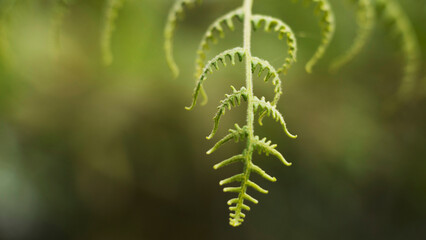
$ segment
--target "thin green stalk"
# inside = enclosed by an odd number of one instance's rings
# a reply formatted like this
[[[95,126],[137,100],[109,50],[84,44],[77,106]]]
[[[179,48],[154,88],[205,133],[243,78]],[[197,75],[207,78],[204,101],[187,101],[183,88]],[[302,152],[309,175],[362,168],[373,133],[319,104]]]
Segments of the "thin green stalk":
[[[254,137],[254,115],[253,92],[253,75],[251,67],[252,56],[251,55],[251,28],[252,10],[253,0],[244,0],[243,10],[245,18],[244,19],[244,49],[246,58],[245,59],[246,77],[247,99],[248,106],[247,109],[247,125],[248,129],[247,144],[247,149],[244,155],[244,176],[241,182],[241,187],[242,191],[239,192],[237,207],[235,213],[235,218],[230,219],[230,224],[235,227],[241,225],[240,216],[242,210],[242,206],[244,202],[244,195],[247,190],[247,183],[250,176],[251,169],[251,165],[253,150],[253,146],[252,142]]]

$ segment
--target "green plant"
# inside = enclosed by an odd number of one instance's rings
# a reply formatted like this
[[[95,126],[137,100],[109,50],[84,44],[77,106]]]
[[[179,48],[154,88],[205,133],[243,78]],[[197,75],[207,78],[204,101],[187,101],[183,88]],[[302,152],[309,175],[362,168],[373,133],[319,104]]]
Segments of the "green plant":
[[[269,193],[249,179],[252,172],[256,173],[268,180],[273,182],[277,180],[253,163],[253,154],[256,149],[259,153],[272,154],[287,166],[292,165],[275,149],[276,145],[266,139],[255,135],[254,130],[254,122],[255,114],[259,114],[259,124],[262,125],[262,119],[266,116],[270,116],[280,123],[285,133],[292,138],[298,137],[288,131],[283,115],[279,112],[276,106],[282,93],[280,73],[285,74],[296,60],[297,47],[296,38],[290,27],[280,20],[269,16],[252,14],[252,8],[253,0],[244,0],[242,6],[219,18],[212,23],[204,35],[197,51],[196,68],[195,74],[197,82],[193,95],[192,103],[186,110],[193,109],[200,93],[204,96],[203,84],[209,74],[218,69],[220,64],[226,65],[230,62],[233,66],[237,61],[245,63],[246,73],[246,85],[238,90],[231,85],[232,91],[221,101],[214,119],[213,131],[206,139],[212,139],[218,128],[221,117],[225,114],[226,110],[240,105],[243,100],[247,102],[247,122],[245,126],[241,127],[236,124],[234,129],[229,130],[229,134],[217,142],[206,154],[211,154],[224,144],[232,140],[246,142],[245,148],[241,154],[232,157],[213,166],[215,170],[233,163],[243,162],[243,172],[221,181],[219,185],[223,185],[238,182],[238,187],[224,187],[224,192],[238,193],[237,197],[228,201],[230,212],[230,225],[239,226],[243,221],[245,215],[242,211],[251,209],[244,201],[248,201],[256,204],[259,202],[247,193],[249,187],[261,193]],[[400,7],[392,0],[351,0],[356,6],[358,30],[357,36],[348,51],[336,59],[331,66],[331,70],[337,70],[356,56],[364,46],[372,31],[375,20],[375,6],[379,6],[383,10],[383,14],[393,25],[394,31],[401,36],[403,49],[407,64],[402,89],[407,89],[415,71],[417,71],[418,52],[417,40],[410,24]],[[263,26],[266,32],[277,32],[279,39],[285,39],[288,47],[287,56],[283,65],[277,70],[267,61],[251,55],[251,38],[252,30],[257,30]],[[311,72],[313,67],[324,54],[329,46],[335,30],[334,15],[328,0],[309,0],[308,3],[315,3],[321,29],[322,39],[320,44],[313,56],[306,64],[306,71]],[[167,61],[174,75],[178,76],[179,70],[173,56],[173,38],[179,17],[183,15],[186,9],[202,1],[196,0],[177,0],[171,9],[165,29],[165,48]],[[225,36],[225,27],[232,31],[234,30],[234,19],[243,22],[244,33],[243,46],[227,50],[206,62],[206,54],[211,44],[216,42]],[[259,76],[265,74],[264,81],[272,80],[275,95],[272,101],[268,101],[263,97],[259,98],[253,94],[253,75],[257,70]]]

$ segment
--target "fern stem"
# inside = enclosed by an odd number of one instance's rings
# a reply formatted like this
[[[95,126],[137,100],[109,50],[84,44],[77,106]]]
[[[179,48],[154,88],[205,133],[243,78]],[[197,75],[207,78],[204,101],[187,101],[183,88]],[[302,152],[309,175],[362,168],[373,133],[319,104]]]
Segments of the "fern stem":
[[[244,171],[243,179],[241,182],[241,190],[239,194],[234,215],[230,220],[230,226],[236,227],[240,225],[243,219],[241,218],[242,214],[241,210],[244,203],[244,201],[247,197],[246,190],[247,192],[248,183],[251,170],[252,160],[252,155],[254,150],[252,142],[254,138],[254,116],[253,75],[251,67],[252,56],[251,53],[251,35],[252,27],[251,29],[252,10],[253,0],[244,0],[243,10],[245,18],[244,19],[244,49],[246,58],[245,59],[246,77],[247,99],[248,106],[247,109],[247,126],[248,130],[247,143],[247,149],[243,154],[245,159],[244,166]]]
[[[244,20],[244,49],[246,57],[245,61],[246,75],[246,86],[248,94],[248,98],[247,100],[248,104],[247,115],[247,123],[249,135],[248,142],[254,137],[254,127],[253,129],[254,121],[254,112],[253,105],[254,107],[253,98],[253,84],[251,64],[252,59],[251,52],[251,26],[252,10],[253,0],[244,0],[244,9],[243,7],[245,17]]]

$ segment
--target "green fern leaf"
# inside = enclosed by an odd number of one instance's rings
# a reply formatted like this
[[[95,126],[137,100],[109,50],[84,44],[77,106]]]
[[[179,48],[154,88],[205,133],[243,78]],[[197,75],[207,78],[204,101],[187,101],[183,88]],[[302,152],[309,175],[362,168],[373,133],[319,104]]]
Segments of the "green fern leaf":
[[[322,58],[330,43],[334,35],[335,29],[335,19],[334,14],[328,0],[305,0],[306,3],[315,3],[316,7],[315,11],[319,18],[321,30],[322,38],[320,46],[317,49],[313,56],[308,62],[305,67],[307,72],[311,73],[314,65]],[[293,0],[293,2],[297,2],[299,0]]]
[[[375,20],[375,11],[374,6],[372,0],[351,0],[357,7],[357,19],[358,31],[356,37],[353,42],[350,48],[342,55],[337,58],[332,64],[330,68],[332,72],[336,71],[353,59],[361,50],[365,45],[372,32]]]
[[[201,0],[177,0],[171,9],[169,13],[164,33],[165,40],[164,47],[166,54],[167,63],[176,78],[179,74],[179,69],[174,59],[173,50],[173,41],[175,30],[176,29],[179,17],[180,16],[184,15],[185,9],[193,7],[197,3],[201,3]]]
[[[111,48],[111,41],[112,35],[115,29],[115,22],[118,16],[118,12],[122,7],[125,1],[126,0],[107,0],[104,19],[104,24],[101,35],[101,48],[103,63],[108,66],[113,62],[113,56]]]
[[[404,77],[400,86],[398,94],[403,99],[407,99],[415,87],[415,81],[417,77],[420,66],[420,49],[416,34],[409,19],[397,1],[391,0],[377,0],[376,3],[383,21],[391,25],[392,30],[395,36],[397,36],[401,42],[401,46],[404,56],[405,65],[404,70]]]

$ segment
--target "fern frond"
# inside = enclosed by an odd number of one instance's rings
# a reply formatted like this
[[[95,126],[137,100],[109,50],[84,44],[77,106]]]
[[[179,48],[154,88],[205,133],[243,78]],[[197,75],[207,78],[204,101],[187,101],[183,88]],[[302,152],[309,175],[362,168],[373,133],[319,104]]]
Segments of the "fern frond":
[[[125,1],[126,0],[107,0],[104,18],[104,24],[101,35],[101,50],[102,54],[103,62],[107,66],[111,64],[113,60],[113,56],[111,48],[111,41],[112,35],[115,30],[115,22],[118,16],[118,12],[122,7]]]
[[[269,154],[273,155],[278,158],[281,162],[287,166],[291,166],[292,164],[286,161],[282,154],[275,149],[277,145],[275,144],[273,144],[265,138],[261,139],[257,136],[255,136],[253,141],[254,149],[258,151],[260,153],[264,153],[268,156]]]
[[[330,67],[331,71],[336,71],[353,59],[361,50],[365,45],[372,32],[375,20],[375,11],[374,6],[372,0],[352,0],[357,6],[357,23],[358,27],[357,34],[351,46],[344,54],[340,56],[334,61]]]
[[[195,105],[201,88],[203,83],[207,78],[207,74],[211,73],[215,70],[214,69],[218,70],[219,68],[219,62],[226,66],[226,62],[227,58],[228,58],[232,65],[235,65],[235,59],[236,59],[241,62],[242,61],[245,54],[245,53],[244,49],[240,47],[237,47],[232,49],[224,51],[216,56],[207,63],[198,79],[193,95],[193,100],[191,106],[185,108],[188,110],[192,110]]]
[[[322,38],[321,43],[317,49],[313,56],[308,62],[305,67],[306,71],[310,74],[314,65],[322,58],[330,43],[334,35],[335,29],[335,20],[334,13],[328,0],[305,0],[306,3],[315,3],[316,5],[315,11],[319,18],[321,30]],[[297,2],[299,0],[293,0],[293,2]]]
[[[237,124],[235,124],[235,129],[231,129],[229,130],[229,134],[227,135],[216,143],[211,149],[207,151],[207,154],[211,154],[224,144],[233,139],[234,139],[235,142],[237,142],[246,138],[248,134],[248,130],[247,126],[243,126],[242,128]]]
[[[177,0],[174,4],[169,13],[164,33],[165,40],[164,47],[166,55],[166,59],[169,67],[173,73],[176,78],[179,74],[179,69],[174,59],[173,50],[173,41],[175,30],[176,29],[179,17],[180,16],[184,15],[185,9],[193,7],[196,3],[200,4],[202,0]]]
[[[397,1],[391,0],[377,0],[376,2],[382,17],[383,21],[391,25],[393,33],[400,39],[405,62],[404,75],[398,93],[400,97],[405,98],[415,89],[415,81],[417,77],[420,65],[420,54],[421,52],[416,34],[409,19]]]
[[[266,195],[268,191],[249,179],[251,172],[258,174],[267,180],[273,182],[277,179],[269,175],[259,167],[253,164],[252,157],[255,150],[276,156],[280,160],[286,165],[291,166],[276,149],[276,145],[265,139],[261,139],[254,135],[254,117],[256,112],[260,111],[259,123],[265,115],[271,116],[280,123],[287,135],[293,138],[298,137],[289,133],[283,117],[275,107],[282,93],[282,83],[279,77],[280,72],[285,73],[296,60],[297,47],[295,35],[287,25],[279,20],[268,16],[252,15],[252,9],[253,0],[244,0],[243,7],[237,9],[216,20],[208,29],[201,42],[197,51],[196,70],[197,82],[193,93],[191,106],[185,108],[189,110],[195,107],[198,96],[202,90],[203,84],[209,74],[218,69],[220,64],[226,66],[229,62],[234,66],[237,60],[241,62],[245,59],[246,75],[246,86],[238,90],[231,86],[233,92],[225,95],[225,99],[221,101],[214,119],[214,125],[210,135],[206,138],[210,139],[216,134],[221,117],[225,114],[226,110],[240,105],[242,100],[247,101],[247,123],[243,128],[235,124],[235,129],[230,129],[228,134],[216,143],[206,154],[211,154],[226,143],[232,140],[236,142],[246,140],[246,147],[241,154],[233,156],[214,165],[215,170],[239,162],[243,163],[243,172],[232,176],[220,181],[220,186],[239,182],[239,186],[224,187],[223,192],[238,193],[237,197],[228,201],[230,212],[230,225],[235,227],[241,225],[246,215],[242,211],[249,211],[250,207],[244,201],[249,201],[257,205],[258,201],[247,193],[248,187]],[[251,33],[264,25],[264,29],[267,33],[272,30],[278,33],[279,39],[286,39],[288,47],[288,55],[282,67],[277,70],[267,61],[251,55]],[[219,54],[206,63],[206,55],[211,43],[216,43],[218,39],[224,37],[226,27],[233,31],[235,18],[244,22],[244,46],[227,50]],[[267,102],[264,97],[260,99],[253,95],[253,75],[257,70],[259,75],[265,74],[264,81],[271,79],[274,86],[274,98],[272,102]],[[169,16],[168,27],[166,27],[166,50],[170,67],[176,68],[171,51],[171,41],[176,23],[175,10],[171,11],[172,18]],[[325,13],[324,19],[325,23],[330,17]],[[182,4],[182,0],[177,2]]]
[[[241,99],[245,100],[246,102],[247,98],[247,91],[245,87],[243,87],[239,90],[237,91],[232,85],[231,87],[233,91],[231,94],[227,94],[225,95],[225,99],[221,101],[221,103],[217,109],[219,109],[218,110],[214,118],[214,126],[212,131],[208,137],[207,138],[207,139],[211,139],[215,134],[218,128],[221,117],[224,115],[227,108],[231,111],[231,107],[235,107],[240,105],[241,103]]]
[[[277,72],[286,74],[288,70],[296,60],[297,56],[297,41],[294,33],[289,26],[279,19],[267,16],[261,15],[252,15],[252,22],[254,30],[259,29],[264,23],[264,30],[267,32],[271,31],[278,32],[278,36],[280,40],[284,38],[286,39],[288,49],[287,56],[284,63],[281,68],[279,68]]]
[[[272,116],[276,121],[280,122],[281,126],[282,126],[285,133],[291,138],[297,138],[297,135],[295,135],[291,134],[287,128],[286,123],[283,116],[282,115],[276,108],[276,107],[272,105],[268,100],[267,102],[263,96],[260,100],[258,97],[254,96],[253,100],[253,104],[254,110],[256,113],[259,109],[267,112],[267,116]],[[260,121],[259,124],[263,124]]]

